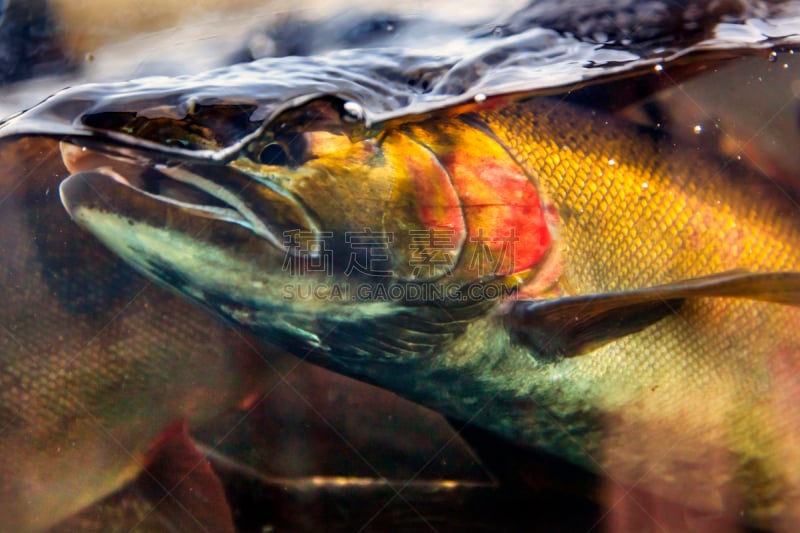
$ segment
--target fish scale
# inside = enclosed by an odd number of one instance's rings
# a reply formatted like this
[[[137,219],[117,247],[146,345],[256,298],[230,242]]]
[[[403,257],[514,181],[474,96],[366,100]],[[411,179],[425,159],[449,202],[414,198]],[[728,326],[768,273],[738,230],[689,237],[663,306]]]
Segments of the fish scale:
[[[765,179],[752,180],[743,187],[729,180],[730,172],[719,162],[697,153],[671,149],[667,142],[647,144],[641,136],[633,137],[635,130],[617,127],[587,113],[577,116],[570,107],[530,103],[523,112],[516,108],[481,115],[495,134],[508,148],[561,213],[561,232],[574,260],[568,265],[570,281],[582,284],[583,290],[606,290],[636,285],[639,280],[655,283],[739,267],[757,270],[790,270],[798,268],[800,254],[787,254],[786,249],[797,249],[800,239],[797,227],[800,212],[781,190]],[[579,145],[572,132],[588,119],[595,134],[590,146]],[[674,252],[674,257],[650,254],[636,242]],[[556,153],[561,162],[558,166],[541,165]],[[719,240],[702,238],[710,232],[724,237]],[[600,194],[584,194],[596,186]],[[579,167],[572,166],[572,161],[582,161]],[[737,237],[732,230],[738,227],[741,235]],[[736,244],[742,253],[738,254],[731,244]]]
[[[608,125],[604,119],[568,108],[533,102],[525,105],[524,113],[516,108],[481,114],[490,129],[507,147],[558,210],[565,267],[563,282],[578,294],[657,284],[739,267],[756,271],[797,270],[800,266],[800,220],[796,206],[766,178],[754,177],[742,187],[719,162],[673,148],[665,141],[649,143],[630,137],[634,130]],[[597,449],[604,467],[629,479],[632,468],[642,471],[644,485],[661,485],[658,490],[676,495],[696,483],[690,493],[699,501],[703,490],[723,485],[721,478],[760,475],[758,487],[771,489],[747,494],[749,508],[774,511],[778,500],[785,505],[797,498],[797,454],[784,449],[792,421],[800,421],[800,409],[792,403],[776,401],[797,383],[781,373],[784,365],[794,366],[800,357],[800,313],[794,308],[735,300],[705,299],[687,304],[676,316],[600,348],[592,356],[569,361],[571,368],[560,371],[566,383],[591,383],[595,404],[608,413],[624,413],[608,425],[608,440]],[[702,472],[720,483],[710,483],[679,471],[669,457],[698,456],[716,447],[731,465]],[[595,132],[590,144],[578,142],[573,133],[583,127]],[[698,439],[686,449],[673,442],[673,435]],[[678,478],[688,475],[678,487],[666,487],[663,478]],[[636,434],[649,436],[640,442],[630,440]],[[588,188],[598,189],[588,196],[581,193]],[[569,163],[576,160],[587,162],[578,167]]]

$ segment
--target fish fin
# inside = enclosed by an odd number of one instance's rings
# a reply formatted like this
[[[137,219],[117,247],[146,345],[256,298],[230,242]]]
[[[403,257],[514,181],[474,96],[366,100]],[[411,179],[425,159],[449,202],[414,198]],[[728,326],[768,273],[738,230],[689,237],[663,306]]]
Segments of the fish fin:
[[[151,447],[149,464],[138,480],[144,487],[151,501],[156,502],[153,511],[161,516],[178,531],[217,531],[223,533],[235,533],[232,513],[220,480],[212,469],[208,460],[197,448],[189,435],[184,422],[179,422],[170,427],[158,441],[157,447]]]
[[[743,298],[790,305],[800,305],[800,272],[751,273],[740,269],[717,274],[684,280],[656,286],[624,291],[584,295],[546,300],[520,300],[512,303],[511,308],[504,318],[507,327],[517,341],[530,346],[543,360],[553,360],[580,355],[608,342],[640,331],[677,311],[686,300],[691,298],[716,297]]]
[[[70,533],[76,531],[156,531],[168,533],[191,532],[212,532],[233,533],[234,529],[232,515],[219,478],[212,470],[204,453],[200,452],[190,438],[183,422],[177,422],[167,427],[145,453],[144,461],[148,466],[130,483],[110,495],[66,519],[47,531],[51,533]]]

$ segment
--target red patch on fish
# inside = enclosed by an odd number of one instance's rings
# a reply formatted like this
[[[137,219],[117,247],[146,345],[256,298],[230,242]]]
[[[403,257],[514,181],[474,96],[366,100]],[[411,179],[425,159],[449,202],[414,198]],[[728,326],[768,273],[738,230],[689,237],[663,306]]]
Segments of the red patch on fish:
[[[440,160],[448,171],[458,192],[469,230],[469,239],[477,248],[472,252],[485,254],[483,260],[490,262],[494,274],[506,275],[532,268],[543,258],[551,242],[551,236],[546,222],[538,192],[519,166],[510,156],[493,151],[488,155],[468,150],[455,149],[449,153],[440,155]]]
[[[551,236],[538,191],[520,166],[498,141],[485,132],[469,124],[456,121],[433,121],[407,127],[406,131],[416,140],[430,149],[447,172],[464,217],[468,237],[465,242],[459,268],[467,270],[472,277],[503,276],[531,269],[543,259],[551,243]]]

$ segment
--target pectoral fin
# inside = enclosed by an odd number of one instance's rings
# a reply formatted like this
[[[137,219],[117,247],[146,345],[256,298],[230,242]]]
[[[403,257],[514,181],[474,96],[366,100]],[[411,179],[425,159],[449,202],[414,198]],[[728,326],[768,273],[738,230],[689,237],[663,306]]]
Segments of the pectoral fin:
[[[507,327],[517,341],[527,345],[543,358],[554,360],[583,354],[605,343],[642,330],[677,311],[687,299],[709,297],[743,298],[792,305],[800,305],[800,272],[754,273],[737,270],[719,274],[684,280],[662,285],[626,291],[593,294],[547,300],[520,300],[514,303],[504,319]]]

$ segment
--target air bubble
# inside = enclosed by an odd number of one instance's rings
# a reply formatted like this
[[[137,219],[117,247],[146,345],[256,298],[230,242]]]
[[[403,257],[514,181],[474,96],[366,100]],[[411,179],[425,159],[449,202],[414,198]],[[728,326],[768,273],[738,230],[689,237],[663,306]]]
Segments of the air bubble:
[[[474,96],[474,100],[476,103],[480,103],[484,102],[487,98],[486,94],[482,93],[479,93]]]
[[[347,123],[356,123],[363,122],[365,114],[364,108],[358,103],[354,101],[347,101],[343,103],[342,108],[341,119]]]
[[[702,126],[698,124],[693,127],[693,132],[696,134],[700,134],[702,131]]]
[[[771,51],[768,57],[768,60],[771,62],[775,62],[777,59],[777,55],[778,55],[776,51]]]
[[[654,71],[658,73],[662,72],[664,69],[664,65],[659,63],[654,66]]]

